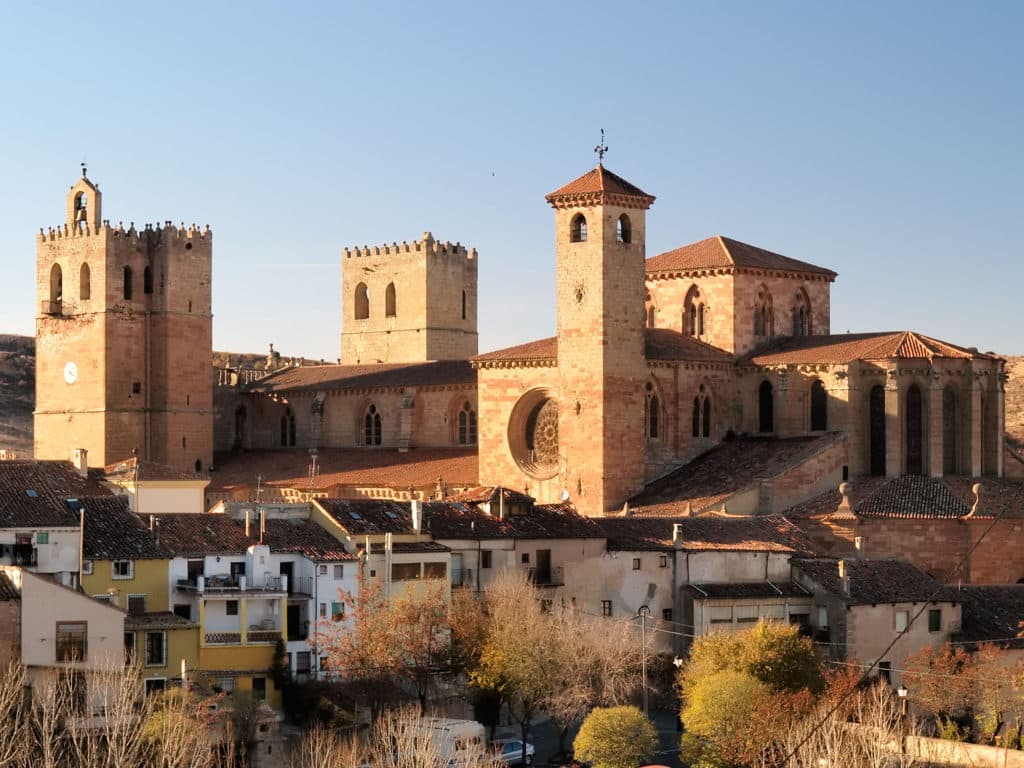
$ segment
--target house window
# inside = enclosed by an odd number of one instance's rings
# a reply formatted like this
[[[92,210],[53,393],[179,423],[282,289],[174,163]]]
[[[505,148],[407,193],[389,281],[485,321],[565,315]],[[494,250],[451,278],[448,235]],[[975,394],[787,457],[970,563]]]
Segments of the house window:
[[[333,578],[336,580],[340,580],[344,578],[344,564],[335,564],[333,567]]]
[[[431,579],[443,579],[447,578],[447,564],[443,562],[426,562],[424,565],[424,578]]]
[[[162,631],[149,631],[145,633],[145,666],[165,666],[167,657],[167,645],[166,632]]]
[[[663,621],[668,622],[672,622],[672,617],[673,613],[671,608],[667,608],[662,610],[662,617]]]
[[[521,563],[524,564],[529,564],[530,560],[529,553],[525,552],[521,554]]]
[[[754,605],[738,605],[735,609],[737,623],[755,623],[758,619],[758,606]]]
[[[462,445],[472,445],[477,443],[477,416],[475,411],[471,409],[471,405],[467,400],[464,404],[458,415],[458,443]]]
[[[321,619],[326,618],[327,614],[327,607],[326,603],[319,603],[319,609],[318,614]]]
[[[222,677],[217,679],[217,683],[216,687],[220,689],[220,692],[231,694],[235,689],[235,677]]]
[[[144,691],[147,696],[164,692],[166,688],[166,678],[147,678],[144,682]]]
[[[632,570],[640,570],[641,566],[641,558],[637,557],[632,559]]]
[[[489,550],[482,550],[480,553],[480,567],[490,569],[492,566],[492,552]]]
[[[252,680],[252,696],[255,701],[264,701],[266,698],[266,677],[254,677]]]
[[[587,240],[587,226],[585,217],[581,214],[578,214],[572,218],[570,226],[570,238],[571,242],[583,242]]]
[[[318,566],[318,575],[322,576],[326,576],[328,572],[328,566],[323,564]]]
[[[226,615],[233,616],[239,615],[239,601],[235,600],[228,600],[225,604],[225,611]]]
[[[93,560],[84,560],[82,563],[82,575],[93,575]]]
[[[895,613],[895,631],[902,632],[907,629],[909,621],[909,611],[905,610],[897,610]]]
[[[296,653],[295,662],[295,670],[297,674],[308,674],[311,670],[311,653],[308,651],[300,651]]]
[[[381,437],[382,425],[381,414],[372,403],[367,409],[364,416],[364,445],[381,445]]]
[[[601,600],[601,615],[604,617],[612,617],[612,600]]]
[[[343,602],[331,602],[331,619],[336,622],[344,619],[345,615],[345,606]]]
[[[940,632],[942,629],[942,613],[941,609],[929,609],[928,614],[928,628],[929,632]]]
[[[664,554],[659,555],[659,567],[664,568],[668,566],[668,556]]]
[[[191,604],[175,604],[173,607],[173,613],[187,620],[191,620]]]
[[[888,661],[882,661],[878,663],[878,677],[887,684],[891,684],[891,679],[892,663]]]
[[[817,606],[817,626],[820,628],[826,628],[829,626],[828,617],[828,611],[826,606]]]
[[[146,612],[146,594],[128,594],[127,609],[129,614],[134,615],[140,615]]]
[[[710,623],[732,623],[733,619],[733,611],[732,606],[712,606],[710,610]]]
[[[135,654],[135,644],[136,636],[134,631],[124,631],[123,638],[126,664],[130,664],[133,662]]]
[[[49,542],[48,536],[48,532],[38,532],[36,535],[36,541],[37,545],[48,544]]]
[[[132,560],[116,560],[112,562],[112,580],[129,580],[134,578],[134,565]]]
[[[391,576],[393,581],[416,580],[420,578],[421,572],[421,565],[418,563],[393,563]]]
[[[87,622],[56,622],[56,661],[87,661]]]

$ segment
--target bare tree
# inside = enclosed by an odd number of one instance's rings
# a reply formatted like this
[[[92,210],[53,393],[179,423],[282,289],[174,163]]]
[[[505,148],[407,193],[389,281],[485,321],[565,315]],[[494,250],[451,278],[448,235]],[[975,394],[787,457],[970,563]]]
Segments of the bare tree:
[[[27,760],[29,740],[27,701],[25,694],[25,672],[23,667],[16,663],[10,663],[0,671],[0,768],[19,765]]]

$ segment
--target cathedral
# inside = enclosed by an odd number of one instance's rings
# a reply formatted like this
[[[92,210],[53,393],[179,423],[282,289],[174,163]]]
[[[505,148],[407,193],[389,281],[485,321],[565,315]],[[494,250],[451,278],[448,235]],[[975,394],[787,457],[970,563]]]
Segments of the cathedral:
[[[38,346],[36,457],[65,459],[72,448],[87,449],[91,466],[138,455],[196,473],[222,468],[270,451],[321,457],[334,448],[387,455],[391,487],[402,488],[407,469],[435,451],[475,458],[473,483],[513,487],[544,503],[567,502],[592,517],[617,513],[651,483],[724,442],[746,434],[772,439],[835,435],[840,449],[829,471],[845,478],[864,475],[1003,476],[1004,360],[910,331],[831,334],[830,291],[836,272],[719,235],[648,258],[645,247],[647,215],[656,199],[601,164],[545,197],[554,212],[557,335],[501,350],[478,354],[477,251],[424,234],[415,242],[343,250],[341,358],[339,365],[283,364],[271,354],[261,373],[210,370],[212,233],[185,226],[112,227],[100,217],[99,191],[85,176],[70,190],[64,227],[41,232],[37,242]]]

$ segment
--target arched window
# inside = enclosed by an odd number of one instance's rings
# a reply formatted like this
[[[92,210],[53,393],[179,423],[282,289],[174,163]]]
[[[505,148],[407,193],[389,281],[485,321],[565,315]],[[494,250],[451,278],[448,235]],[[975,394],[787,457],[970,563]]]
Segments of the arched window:
[[[385,292],[385,315],[388,317],[394,317],[397,315],[396,304],[396,291],[394,283],[392,282],[387,285]]]
[[[80,300],[89,300],[91,296],[91,280],[90,269],[87,263],[83,263],[80,270]]]
[[[476,413],[472,408],[470,402],[466,401],[458,415],[458,443],[462,445],[472,445],[477,443],[477,417]]]
[[[74,199],[74,222],[80,228],[85,225],[87,218],[87,198],[84,192],[79,192]]]
[[[817,379],[811,383],[810,394],[810,431],[827,431],[827,397],[824,385],[820,380]]]
[[[700,336],[703,332],[703,304],[701,294],[699,288],[695,285],[691,285],[684,299],[683,324],[683,333],[694,336]]]
[[[247,408],[243,405],[237,408],[235,412],[235,431],[233,445],[233,449],[240,449],[244,447],[246,439],[247,421]]]
[[[702,412],[702,436],[708,439],[711,435],[711,400],[709,396],[704,398]]]
[[[286,408],[285,412],[282,416],[280,422],[280,445],[283,447],[295,446],[296,442],[296,421],[294,413],[291,408]]]
[[[700,437],[701,431],[701,402],[699,397],[695,397],[693,401],[692,416],[692,437]]]
[[[656,310],[654,306],[650,306],[647,310],[647,327],[651,328],[655,328],[655,320]]]
[[[626,214],[622,214],[618,219],[616,225],[616,238],[617,242],[626,243],[631,243],[631,222]]]
[[[805,289],[800,288],[797,292],[792,309],[792,336],[807,336],[811,334],[811,313],[809,297]]]
[[[653,384],[649,381],[646,385],[646,394],[644,408],[644,424],[645,436],[649,439],[656,439],[660,437],[660,402]]]
[[[354,293],[354,319],[358,320],[363,319],[368,319],[370,315],[370,309],[368,288],[365,283],[360,282],[356,287]]]
[[[381,433],[382,425],[381,416],[373,403],[367,409],[364,416],[364,444],[370,446],[377,445],[381,445]]]
[[[62,271],[59,264],[54,263],[50,272],[50,302],[58,305],[56,311],[60,311],[60,304],[62,301]]]
[[[133,287],[132,282],[132,269],[126,265],[123,270],[123,298],[126,300],[132,300]]]
[[[770,382],[764,381],[759,385],[758,396],[758,413],[759,417],[758,426],[758,431],[762,433],[771,433],[775,431],[774,420],[774,405],[773,388]]]
[[[958,413],[956,393],[952,389],[946,388],[943,392],[943,425],[942,439],[943,451],[943,474],[956,474],[958,470]]]
[[[570,226],[570,240],[573,242],[583,242],[587,240],[587,225],[585,217],[581,214],[578,214],[572,218]]]
[[[906,474],[921,474],[923,469],[923,408],[921,390],[915,383],[907,389],[905,426],[906,432]]]
[[[144,279],[144,294],[153,294],[153,286],[152,271],[151,267],[147,265],[144,270],[143,281]]]
[[[754,336],[760,338],[774,336],[774,316],[772,306],[772,297],[766,286],[762,286],[759,290],[754,308]]]
[[[875,385],[869,393],[869,466],[871,475],[882,476],[886,475],[886,432],[885,389],[880,385]]]
[[[705,308],[703,302],[697,306],[697,336],[703,336],[705,332]]]

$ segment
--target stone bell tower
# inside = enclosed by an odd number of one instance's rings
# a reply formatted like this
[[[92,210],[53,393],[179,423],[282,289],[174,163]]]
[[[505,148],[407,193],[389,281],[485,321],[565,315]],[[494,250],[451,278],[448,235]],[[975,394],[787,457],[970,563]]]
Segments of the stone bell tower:
[[[192,226],[146,225],[144,229],[113,227],[102,217],[100,189],[88,178],[83,165],[82,176],[68,192],[64,225],[40,231],[37,241],[36,406],[34,417],[35,456],[41,459],[67,459],[73,449],[86,449],[89,466],[103,466],[132,456],[165,463],[185,471],[206,471],[212,461],[211,286],[212,232]]]
[[[557,290],[558,439],[568,494],[583,513],[595,516],[620,507],[624,500],[644,488],[643,384],[646,372],[644,344],[645,255],[645,212],[656,199],[600,165],[594,169],[545,197],[555,211]]]

